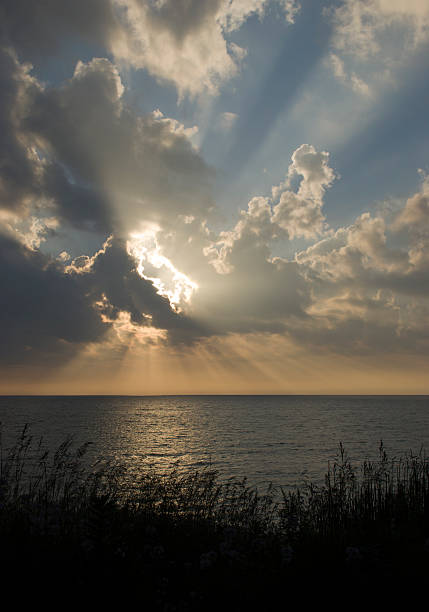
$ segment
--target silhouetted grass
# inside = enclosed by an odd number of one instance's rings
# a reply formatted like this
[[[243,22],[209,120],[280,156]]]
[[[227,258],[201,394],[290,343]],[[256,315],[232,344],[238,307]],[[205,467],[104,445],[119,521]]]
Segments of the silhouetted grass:
[[[0,533],[5,584],[17,582],[30,585],[34,594],[44,585],[50,590],[68,591],[70,595],[91,592],[95,596],[139,599],[147,610],[276,609],[278,595],[307,592],[310,584],[313,592],[326,593],[326,585],[335,582],[334,595],[376,587],[385,594],[393,583],[415,590],[425,583],[429,565],[429,463],[423,451],[390,460],[381,444],[378,461],[353,466],[341,444],[336,462],[329,466],[323,486],[310,485],[288,492],[269,488],[262,494],[242,480],[221,481],[215,469],[183,472],[176,468],[162,475],[147,467],[131,480],[124,466],[98,461],[91,465],[86,460],[88,444],[75,448],[69,437],[53,453],[43,448],[43,442],[34,440],[26,427],[14,446],[6,451],[1,446],[0,467]]]

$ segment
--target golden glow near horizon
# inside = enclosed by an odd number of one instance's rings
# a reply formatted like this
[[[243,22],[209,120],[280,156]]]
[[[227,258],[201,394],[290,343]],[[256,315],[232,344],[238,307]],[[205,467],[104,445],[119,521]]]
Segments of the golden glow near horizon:
[[[138,342],[132,333],[124,343],[112,342],[90,347],[70,362],[52,372],[42,366],[20,367],[8,370],[8,377],[1,377],[0,394],[121,394],[128,395],[202,394],[429,394],[427,363],[423,356],[410,358],[406,361],[395,355],[380,360],[379,356],[340,356],[322,350],[318,353],[306,351],[292,346],[280,336],[270,336],[270,350],[267,352],[267,336],[261,333],[246,337],[238,335],[222,338],[212,338],[203,343],[174,351],[170,346],[148,340],[145,344]]]

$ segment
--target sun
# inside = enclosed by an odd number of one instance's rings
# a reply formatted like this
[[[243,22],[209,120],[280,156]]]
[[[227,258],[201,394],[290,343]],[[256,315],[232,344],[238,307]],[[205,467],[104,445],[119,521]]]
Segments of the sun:
[[[183,312],[188,307],[194,292],[198,290],[198,285],[185,274],[177,269],[171,261],[162,253],[157,241],[158,225],[147,226],[143,231],[131,233],[127,245],[128,253],[137,261],[137,271],[141,277],[152,282],[156,288],[159,295],[166,297],[169,301],[173,310],[177,312]]]

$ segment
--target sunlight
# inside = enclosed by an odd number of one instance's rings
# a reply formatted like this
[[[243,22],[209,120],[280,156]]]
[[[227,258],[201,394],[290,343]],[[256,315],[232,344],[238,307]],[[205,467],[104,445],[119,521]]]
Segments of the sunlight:
[[[159,227],[155,225],[147,227],[144,232],[138,232],[130,234],[130,239],[127,243],[127,249],[130,255],[134,257],[138,263],[137,270],[140,276],[145,279],[151,281],[156,288],[159,295],[166,296],[175,312],[182,312],[189,303],[194,292],[198,289],[198,285],[183,273],[178,270],[168,258],[161,254],[156,238]]]
[[[102,321],[111,324],[117,338],[121,344],[126,344],[130,347],[133,343],[139,345],[156,345],[162,340],[166,339],[166,332],[150,325],[152,317],[148,315],[145,315],[148,325],[139,325],[132,322],[130,313],[121,310],[116,317],[112,319],[102,313],[101,317]]]

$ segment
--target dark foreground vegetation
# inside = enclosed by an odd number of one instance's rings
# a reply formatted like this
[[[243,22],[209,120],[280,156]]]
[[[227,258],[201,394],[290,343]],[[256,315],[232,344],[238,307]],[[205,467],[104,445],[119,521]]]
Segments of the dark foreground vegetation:
[[[130,485],[122,467],[98,462],[89,467],[85,460],[87,445],[76,449],[68,439],[53,454],[43,450],[25,430],[14,447],[2,452],[0,468],[0,526],[2,595],[13,589],[14,597],[63,602],[92,602],[99,608],[107,602],[137,602],[139,609],[161,611],[228,610],[281,610],[290,607],[294,594],[302,603],[340,600],[348,607],[359,598],[365,599],[376,590],[384,603],[402,593],[424,592],[429,575],[429,462],[423,452],[389,460],[381,444],[379,459],[353,468],[341,444],[337,460],[329,469],[323,486],[312,485],[287,493],[270,488],[262,495],[242,481],[220,481],[215,470],[207,469],[193,473],[174,470],[161,475],[148,468]]]

